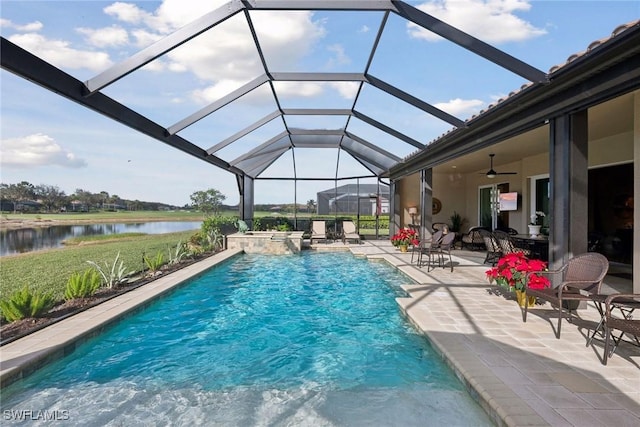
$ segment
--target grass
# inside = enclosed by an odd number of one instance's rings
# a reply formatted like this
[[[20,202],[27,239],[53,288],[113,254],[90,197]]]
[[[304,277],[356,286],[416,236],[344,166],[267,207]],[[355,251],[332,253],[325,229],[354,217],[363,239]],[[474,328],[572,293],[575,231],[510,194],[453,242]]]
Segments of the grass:
[[[62,300],[67,280],[74,272],[83,271],[90,267],[87,261],[93,261],[103,266],[105,262],[110,266],[119,252],[127,271],[143,271],[143,255],[154,257],[160,250],[167,256],[169,247],[174,248],[179,241],[186,242],[194,232],[190,231],[181,232],[156,235],[131,236],[103,241],[98,241],[90,245],[83,245],[30,253],[13,256],[8,256],[0,258],[0,296],[4,299],[26,285],[32,290],[52,293],[56,300]]]
[[[79,236],[70,238],[63,241],[63,244],[67,246],[80,245],[84,243],[101,242],[116,240],[131,239],[137,237],[145,236],[148,234],[142,233],[135,233],[126,233],[103,235]]]

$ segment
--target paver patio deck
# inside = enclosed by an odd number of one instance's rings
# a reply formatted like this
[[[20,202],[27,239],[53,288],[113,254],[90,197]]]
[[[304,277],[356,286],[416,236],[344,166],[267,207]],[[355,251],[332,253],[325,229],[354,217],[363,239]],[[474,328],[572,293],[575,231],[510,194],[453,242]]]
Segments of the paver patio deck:
[[[385,260],[414,280],[415,284],[402,285],[409,297],[398,298],[398,303],[409,319],[423,332],[498,425],[524,426],[640,426],[640,347],[624,342],[605,366],[601,364],[603,345],[599,339],[586,348],[586,339],[600,317],[593,305],[579,312],[579,320],[563,327],[561,340],[556,339],[552,327],[556,319],[548,304],[531,310],[526,324],[522,322],[521,311],[516,302],[495,292],[497,288],[488,284],[484,274],[489,266],[482,264],[484,254],[457,250],[453,254],[454,270],[438,268],[427,273],[427,269],[410,263],[411,253],[402,254],[386,241],[366,241],[361,245],[337,243],[313,246],[320,250],[350,250],[356,255]],[[237,253],[226,251],[207,260],[178,272],[2,347],[0,351],[0,377],[2,383],[35,369],[69,349],[78,337],[97,332],[116,317],[147,301],[150,296],[159,294]]]

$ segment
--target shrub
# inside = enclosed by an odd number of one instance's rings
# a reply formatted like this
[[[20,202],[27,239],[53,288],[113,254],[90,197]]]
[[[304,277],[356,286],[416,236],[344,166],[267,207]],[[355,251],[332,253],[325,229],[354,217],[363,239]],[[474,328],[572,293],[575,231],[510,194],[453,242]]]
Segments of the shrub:
[[[51,309],[55,302],[54,298],[48,293],[36,292],[31,292],[26,285],[22,290],[17,291],[9,297],[9,299],[0,301],[0,309],[4,318],[11,322],[31,317],[40,317]]]
[[[162,252],[157,252],[154,258],[152,258],[145,256],[143,257],[145,264],[150,271],[153,272],[160,270],[160,269],[164,263],[164,256]]]
[[[173,252],[171,248],[172,247],[168,247],[168,251],[169,259],[168,264],[173,265],[180,263],[184,257],[188,256],[187,246],[181,241],[179,241]]]
[[[75,272],[70,276],[66,286],[64,296],[65,300],[69,300],[77,298],[85,298],[91,296],[100,288],[101,282],[100,274],[95,269],[89,268],[82,273],[78,272]]]
[[[123,282],[126,277],[127,276],[133,273],[133,271],[127,273],[122,260],[120,260],[120,252],[118,252],[110,268],[106,260],[104,263],[105,269],[102,269],[96,262],[92,261],[88,261],[86,262],[93,266],[102,277],[103,280],[106,287],[111,288],[120,283]]]

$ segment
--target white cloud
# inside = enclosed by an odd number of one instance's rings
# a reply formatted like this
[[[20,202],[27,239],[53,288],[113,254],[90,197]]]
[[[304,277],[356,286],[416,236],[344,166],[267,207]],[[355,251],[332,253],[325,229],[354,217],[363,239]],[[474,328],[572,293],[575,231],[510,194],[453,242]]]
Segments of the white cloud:
[[[417,8],[481,40],[492,43],[500,43],[512,41],[520,41],[546,34],[546,30],[536,27],[515,15],[516,12],[529,10],[531,6],[528,0],[440,0],[438,1],[430,1],[417,6]],[[408,28],[410,36],[431,41],[441,40],[440,36],[410,22]]]
[[[120,2],[116,2],[104,8],[103,11],[108,15],[115,17],[119,20],[132,24],[137,24],[143,21],[143,20],[148,14],[133,4]]]
[[[370,29],[367,25],[363,25],[359,30],[358,32],[361,33],[367,33],[371,30]]]
[[[210,102],[265,72],[243,14],[238,14],[172,51],[165,57],[170,63],[147,65],[144,69],[156,71],[190,72],[210,87],[193,92],[194,98],[201,102]],[[308,11],[284,12],[258,11],[250,15],[272,71],[293,69],[300,59],[309,53],[317,40],[325,35],[323,23],[313,21],[313,13]],[[134,5],[118,2],[104,9],[106,13],[123,22],[140,26],[130,31],[138,47],[147,46],[179,28],[226,4],[227,0],[219,0],[204,2],[186,2],[182,0],[165,0],[152,14]],[[304,90],[297,95],[318,93],[313,84],[299,84]],[[343,61],[347,58],[336,50],[336,60]]]
[[[334,88],[343,98],[348,99],[354,99],[357,93],[360,84],[357,82],[348,81],[350,82],[329,82],[330,87]]]
[[[5,19],[0,19],[0,27],[9,28],[22,32],[33,32],[41,30],[43,28],[43,24],[39,21],[34,21],[34,22],[23,25],[16,24],[9,20]]]
[[[340,65],[349,64],[351,61],[347,54],[345,52],[344,46],[338,44],[335,44],[327,46],[327,50],[333,53],[334,55],[329,61],[328,67],[330,68],[336,65]]]
[[[470,116],[480,111],[484,104],[484,102],[480,100],[475,99],[467,100],[456,98],[443,103],[438,103],[434,104],[434,106],[448,113],[457,117],[461,117],[465,118]]]
[[[3,166],[12,167],[34,167],[41,166],[56,165],[68,168],[78,168],[87,167],[86,160],[76,158],[74,154],[64,149],[49,136],[41,133],[37,133],[23,137],[6,139],[2,140],[1,146],[2,162]]]
[[[136,41],[135,44],[138,48],[143,48],[150,45],[159,40],[164,36],[161,34],[155,33],[142,29],[136,29],[130,32]]]
[[[83,51],[72,48],[68,42],[61,40],[52,40],[38,34],[29,33],[25,34],[11,36],[9,40],[57,67],[65,69],[78,69],[85,68],[97,72],[101,71],[109,67],[112,63],[107,54],[102,52]]]
[[[129,44],[129,40],[127,31],[121,27],[117,26],[107,27],[98,29],[94,29],[81,27],[76,29],[78,33],[85,35],[89,44],[99,47],[121,46]]]

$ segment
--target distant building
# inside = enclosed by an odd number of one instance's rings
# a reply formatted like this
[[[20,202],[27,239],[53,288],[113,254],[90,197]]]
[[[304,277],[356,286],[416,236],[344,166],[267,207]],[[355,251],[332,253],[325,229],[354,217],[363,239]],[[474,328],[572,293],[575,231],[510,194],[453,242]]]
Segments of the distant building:
[[[380,213],[385,215],[389,213],[389,187],[385,185],[369,184],[349,184],[333,188],[317,193],[317,214],[321,215],[336,214],[348,214],[375,215],[378,208]],[[378,201],[378,187],[380,192],[380,197]]]

